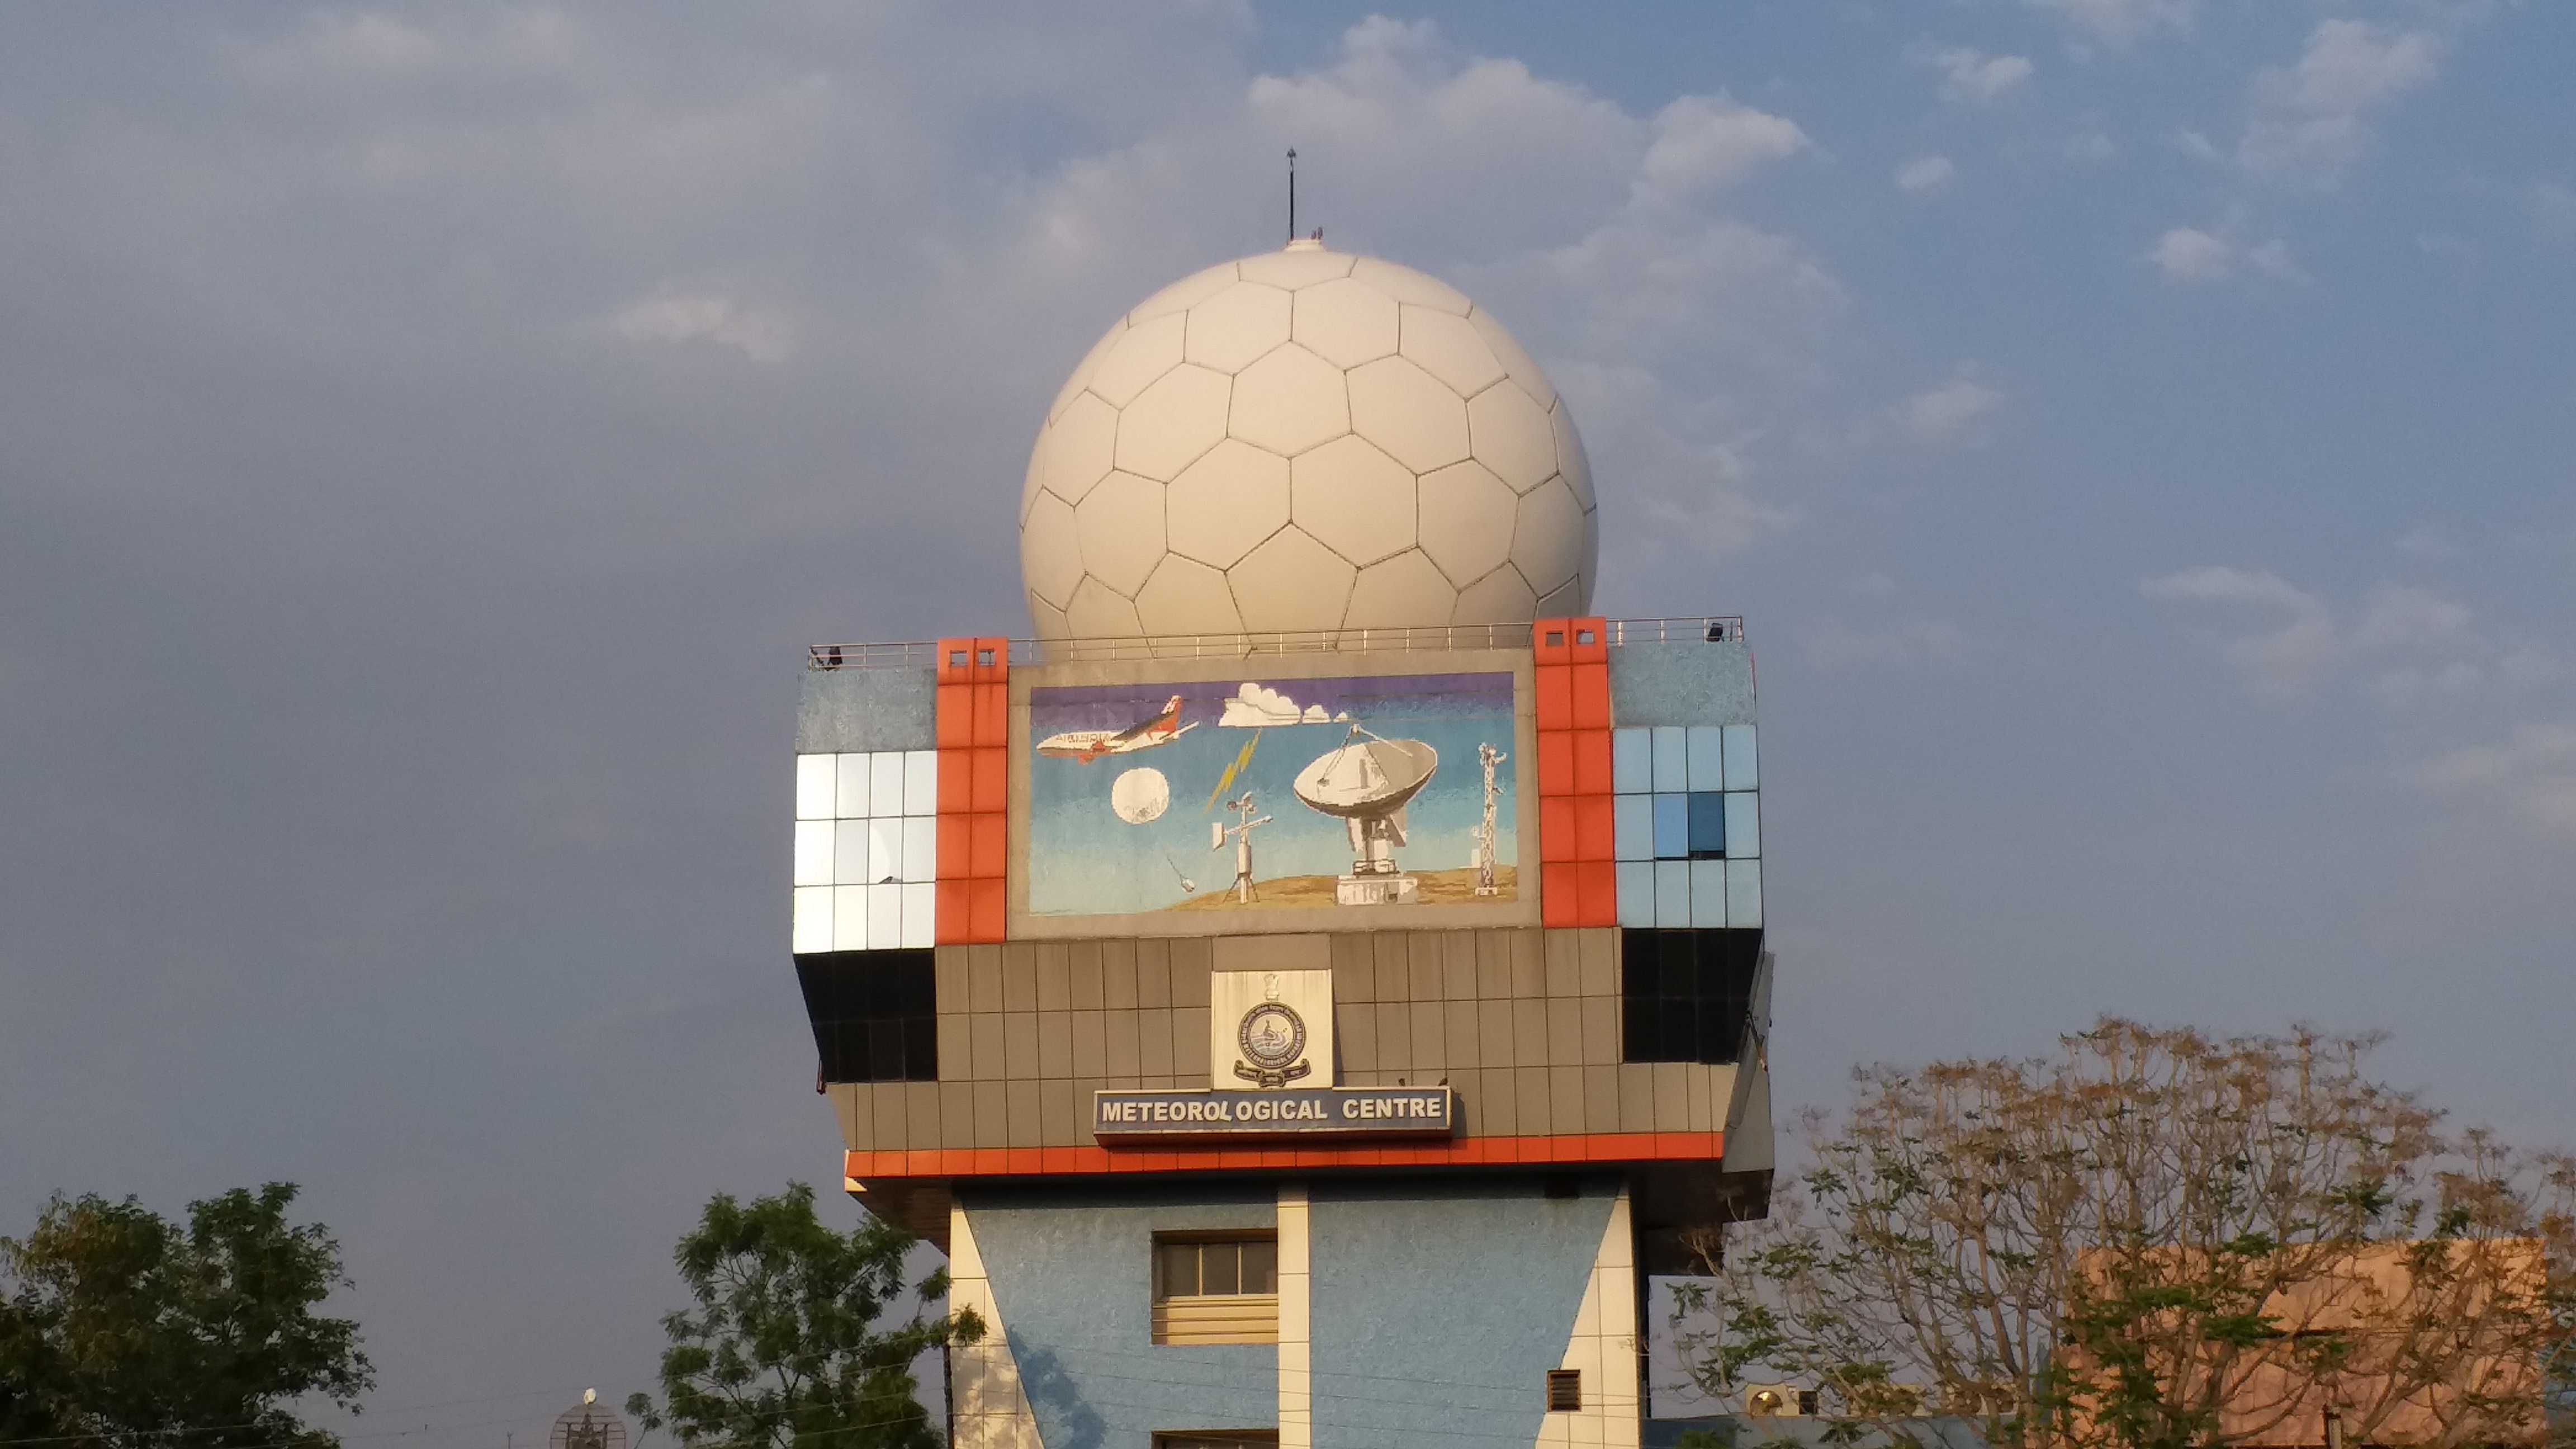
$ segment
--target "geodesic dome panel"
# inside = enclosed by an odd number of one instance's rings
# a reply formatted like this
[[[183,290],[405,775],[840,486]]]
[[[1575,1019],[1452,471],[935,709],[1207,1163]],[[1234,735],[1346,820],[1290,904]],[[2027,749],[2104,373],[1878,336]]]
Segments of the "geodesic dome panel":
[[[1024,584],[1039,637],[1059,638],[1497,623],[1588,612],[1597,563],[1597,504],[1583,447],[1564,400],[1510,334],[1471,300],[1437,279],[1397,264],[1300,245],[1207,269],[1170,285],[1120,318],[1082,360],[1053,402],[1033,448],[1020,514]]]

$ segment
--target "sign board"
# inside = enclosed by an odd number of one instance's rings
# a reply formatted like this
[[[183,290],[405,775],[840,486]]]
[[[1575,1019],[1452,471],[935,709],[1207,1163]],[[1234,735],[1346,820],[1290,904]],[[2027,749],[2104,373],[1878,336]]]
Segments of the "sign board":
[[[1249,1092],[1206,1090],[1102,1090],[1095,1093],[1093,1136],[1103,1142],[1244,1137],[1444,1137],[1452,1134],[1455,1118],[1453,1089],[1441,1087],[1295,1088]]]

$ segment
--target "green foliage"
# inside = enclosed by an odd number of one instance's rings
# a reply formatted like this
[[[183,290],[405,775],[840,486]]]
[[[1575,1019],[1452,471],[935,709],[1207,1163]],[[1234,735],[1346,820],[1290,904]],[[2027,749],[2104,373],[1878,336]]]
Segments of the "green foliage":
[[[626,1406],[647,1430],[669,1426],[683,1444],[731,1449],[934,1449],[941,1437],[916,1399],[911,1364],[930,1348],[980,1340],[984,1326],[972,1311],[941,1317],[914,1315],[881,1330],[876,1322],[905,1291],[904,1260],[914,1238],[872,1218],[845,1234],[825,1226],[817,1216],[811,1187],[792,1183],[785,1191],[741,1204],[728,1194],[711,1198],[697,1227],[680,1240],[673,1257],[695,1305],[663,1319],[670,1343],[661,1360],[662,1403],[637,1393]],[[948,1291],[945,1271],[935,1271],[910,1289],[920,1304],[932,1303]]]
[[[273,1183],[190,1204],[184,1230],[128,1198],[118,1203],[93,1195],[50,1201],[27,1238],[0,1241],[0,1438],[82,1438],[82,1449],[159,1444],[183,1430],[192,1449],[258,1445],[333,1446],[335,1436],[307,1427],[285,1405],[301,1397],[318,1397],[351,1412],[374,1380],[354,1323],[313,1311],[345,1281],[338,1244],[320,1224],[290,1226],[285,1215],[298,1190],[291,1184]]]
[[[2439,1114],[2368,1074],[2373,1038],[2248,1037],[2225,1040],[2106,1018],[2044,1059],[1953,1062],[1860,1073],[1848,1112],[1807,1119],[1811,1166],[1776,1192],[1770,1220],[1733,1229],[1710,1278],[1677,1295],[1676,1335],[1700,1391],[1719,1397],[1749,1378],[1781,1378],[1821,1389],[1829,1412],[1904,1436],[1922,1384],[1942,1412],[1974,1419],[1988,1442],[2068,1449],[2206,1449],[2315,1426],[2330,1405],[2352,1441],[2455,1445],[2530,1438],[2546,1371],[2576,1382],[2550,1355],[2576,1320],[2576,1160],[2510,1151],[2483,1132],[2442,1135]]]

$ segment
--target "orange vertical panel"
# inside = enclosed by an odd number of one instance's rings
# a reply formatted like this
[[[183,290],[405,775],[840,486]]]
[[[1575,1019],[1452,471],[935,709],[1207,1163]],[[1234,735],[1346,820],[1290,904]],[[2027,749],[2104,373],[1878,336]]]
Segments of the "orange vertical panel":
[[[1543,864],[1541,900],[1543,926],[1553,928],[1570,928],[1580,924],[1580,891],[1578,867],[1571,863]]]
[[[1606,621],[1602,616],[1572,618],[1565,621],[1569,630],[1569,661],[1577,664],[1605,662],[1607,656]]]
[[[971,940],[971,900],[968,881],[961,879],[943,879],[935,885],[936,912],[935,917],[934,942],[939,945],[964,944]]]
[[[1541,859],[1543,863],[1570,862],[1579,859],[1577,796],[1544,796],[1540,801],[1540,843]]]
[[[1615,854],[1615,820],[1612,796],[1595,794],[1564,797],[1571,806],[1574,848],[1570,855],[1564,856],[1543,853],[1543,860],[1570,859],[1588,862],[1613,861]],[[1557,801],[1542,800],[1542,811],[1548,805]],[[1544,832],[1546,817],[1543,812],[1542,823]]]
[[[936,812],[944,815],[965,813],[972,808],[972,779],[971,762],[974,752],[967,749],[944,749],[939,753],[937,765]]]
[[[1607,795],[1613,792],[1611,732],[1604,730],[1570,731],[1572,758],[1572,785],[1569,793],[1580,795]]]
[[[970,752],[972,776],[970,809],[976,813],[1002,812],[1007,807],[1007,751],[1001,748],[979,748]]]
[[[1579,663],[1567,670],[1571,681],[1571,720],[1573,728],[1605,730],[1611,727],[1610,691],[1606,663]]]
[[[1570,662],[1570,634],[1563,619],[1542,619],[1533,622],[1533,649],[1536,662],[1541,665],[1560,665]]]
[[[977,682],[998,682],[1006,679],[1008,670],[1008,639],[1003,637],[979,637],[973,641],[974,648],[973,677]]]
[[[1579,862],[1574,868],[1578,879],[1577,924],[1590,927],[1618,925],[1615,863],[1608,860]]]
[[[936,826],[936,851],[934,879],[941,882],[962,881],[972,875],[970,849],[970,824],[977,817],[952,813],[938,816]],[[944,920],[945,905],[941,913]]]
[[[970,882],[970,917],[969,940],[978,943],[999,943],[1005,939],[1006,909],[1005,882],[1000,879],[978,879]]]
[[[973,681],[972,663],[975,641],[970,638],[944,638],[937,641],[937,662],[936,679],[939,684],[965,684]]]
[[[1543,797],[1575,793],[1574,733],[1565,731],[1551,731],[1538,734],[1538,792]]]
[[[984,683],[971,686],[973,697],[972,739],[968,742],[977,747],[1006,747],[1008,742],[1008,685],[1003,683]]]
[[[1001,879],[1005,876],[1006,841],[1006,816],[999,812],[987,812],[959,818],[969,839],[968,860],[963,874],[974,879]]]
[[[1564,730],[1576,726],[1572,694],[1572,671],[1564,666],[1542,665],[1534,670],[1534,690],[1537,727],[1542,731]]]
[[[974,686],[962,684],[941,684],[936,687],[935,744],[941,750],[961,749],[973,743],[972,734],[974,719],[972,700]]]

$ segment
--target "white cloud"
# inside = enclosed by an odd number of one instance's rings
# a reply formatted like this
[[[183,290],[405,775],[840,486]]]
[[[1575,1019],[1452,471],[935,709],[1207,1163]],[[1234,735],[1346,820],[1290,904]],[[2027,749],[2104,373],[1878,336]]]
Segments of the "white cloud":
[[[2187,31],[2197,9],[2196,0],[2024,0],[2028,7],[2056,14],[2090,37],[2117,46],[2159,30]]]
[[[1943,100],[1960,104],[1985,104],[2028,81],[2035,68],[2028,58],[2015,55],[1989,55],[1969,47],[1920,48],[1913,53],[1914,62],[1940,71],[1943,77],[1937,92]]]
[[[1225,701],[1218,727],[1238,728],[1293,725],[1301,722],[1303,711],[1294,700],[1282,692],[1254,682],[1241,683],[1236,696]]]
[[[1667,200],[1686,198],[1737,182],[1764,165],[1793,156],[1810,145],[1807,136],[1793,121],[1726,100],[1693,96],[1671,102],[1655,119],[1655,135],[1639,166],[1639,186],[1654,197]]]
[[[1896,418],[1903,430],[1917,440],[1929,444],[1950,444],[1970,440],[1975,425],[1993,413],[2005,401],[2003,393],[1963,373],[1940,385],[1908,397],[1896,408]]]
[[[2366,114],[2435,78],[2442,48],[2440,39],[2427,31],[2401,31],[2359,20],[2336,18],[2322,21],[2311,34],[2299,60],[2291,66],[2266,68],[2253,81],[2253,115],[2235,153],[2239,162],[2253,172],[2294,177],[2329,186],[2365,151],[2371,136]]]
[[[2555,240],[2576,239],[2576,191],[2556,181],[2542,180],[2531,183],[2525,190],[2525,204],[2535,223],[2545,235]]]
[[[2223,232],[2191,227],[2174,227],[2163,233],[2145,255],[2170,283],[2187,284],[2225,280],[2246,269],[2279,280],[2300,281],[2306,278],[2279,237],[2247,247]]]
[[[2479,628],[2473,609],[2422,586],[2383,583],[2372,588],[2348,611],[2267,571],[2205,566],[2142,580],[2141,594],[2159,602],[2233,606],[2269,617],[2262,626],[2223,642],[2220,654],[2256,695],[2282,701],[2307,697],[2336,677],[2352,676],[2364,693],[2390,708],[2405,708],[2500,685],[2510,687],[2536,682],[2554,671],[2550,660],[2538,651],[2498,640]]]
[[[1893,620],[1854,626],[1830,615],[1799,631],[1798,642],[1817,668],[1830,670],[1882,665],[1921,664],[1955,657],[1966,648],[1966,635],[1956,626],[1944,620],[1922,618]]]
[[[2432,793],[2460,798],[2499,809],[2541,832],[2576,839],[2576,726],[2557,724],[2524,724],[2502,740],[2455,749],[2435,756],[2407,773],[2413,785]]]
[[[1947,157],[1936,155],[1928,155],[1910,159],[1896,167],[1893,179],[1899,188],[1911,195],[1928,196],[1944,190],[1955,177],[1956,167]]]
[[[2165,232],[2150,251],[2149,258],[2169,280],[2184,282],[2216,280],[2231,274],[2234,268],[2234,246],[2215,234],[2191,227],[2176,227]]]
[[[2098,129],[2089,129],[2070,136],[2062,145],[2062,152],[2068,160],[2086,164],[2099,164],[2113,159],[2118,153],[2118,146],[2106,133]]]
[[[685,344],[703,342],[731,349],[754,361],[773,364],[785,361],[793,352],[793,327],[786,318],[777,312],[749,307],[718,293],[665,292],[636,300],[617,310],[608,321],[618,336],[635,343]]]

